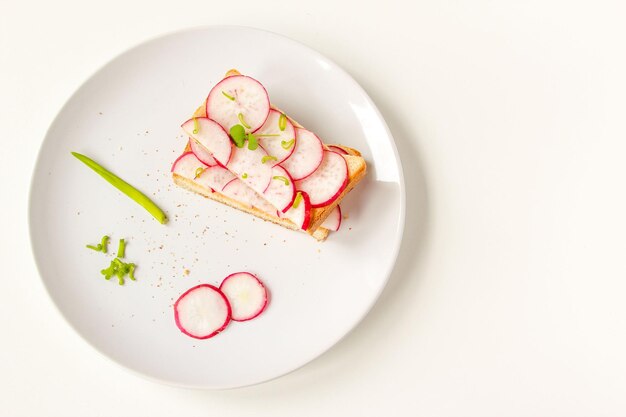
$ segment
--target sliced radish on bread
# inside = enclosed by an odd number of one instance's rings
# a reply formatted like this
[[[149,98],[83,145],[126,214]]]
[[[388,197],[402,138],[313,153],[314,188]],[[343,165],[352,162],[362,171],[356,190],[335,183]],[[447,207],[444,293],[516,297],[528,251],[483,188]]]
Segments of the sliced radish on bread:
[[[296,183],[296,189],[306,192],[309,196],[312,207],[321,207],[332,203],[341,193],[347,185],[349,173],[346,161],[342,156],[335,152],[325,150],[322,162],[315,172],[306,178]]]
[[[239,124],[243,125],[247,132],[253,132],[263,125],[269,115],[270,107],[269,97],[264,87],[256,80],[250,77],[241,75],[235,75],[222,79],[210,92],[206,101],[206,111],[207,117],[217,122],[228,132],[232,126]]]
[[[207,150],[195,140],[190,137],[189,140],[189,147],[196,157],[206,165],[211,166],[217,165],[216,161],[208,150]]]
[[[258,209],[275,216],[277,212],[275,208],[248,186],[243,183],[240,179],[235,178],[225,185],[221,191],[226,196],[241,203]]]
[[[279,166],[272,167],[272,179],[268,187],[263,193],[263,197],[277,209],[282,212],[286,212],[291,205],[295,197],[296,192],[295,187],[295,183],[287,171],[283,168]]]
[[[234,146],[229,136],[219,124],[212,120],[202,117],[188,119],[182,126],[183,130],[193,139],[197,141],[205,150],[209,152],[218,163],[224,166],[228,163]]]
[[[305,129],[300,128],[296,128],[295,148],[291,156],[280,164],[289,172],[293,179],[297,181],[305,178],[312,174],[320,165],[322,162],[324,151],[321,140],[313,133]]]
[[[309,197],[306,192],[298,192],[291,207],[284,213],[280,213],[280,217],[287,218],[303,230],[307,229],[309,225],[311,213],[311,206],[310,202]]]
[[[257,136],[259,144],[266,150],[269,155],[275,158],[270,164],[276,165],[287,159],[293,152],[295,148],[295,127],[284,114],[272,108],[266,121],[254,134]]]
[[[263,163],[263,158],[268,155],[260,145],[252,151],[245,145],[241,148],[234,147],[232,156],[227,166],[228,169],[239,177],[243,182],[254,190],[261,194],[265,191],[270,184],[272,176],[272,168],[271,164]]]
[[[237,272],[226,277],[219,288],[229,301],[232,311],[231,316],[233,321],[245,321],[253,319],[262,313],[267,305],[268,296],[266,288],[260,280],[253,274],[246,272]]]
[[[181,295],[174,305],[175,317],[176,324],[183,333],[191,337],[199,339],[206,339],[214,336],[221,332],[230,322],[232,313],[230,303],[222,291],[214,286],[207,284],[203,284],[192,288]]]
[[[194,179],[198,177],[208,166],[201,161],[191,152],[186,152],[176,159],[172,166],[171,171],[172,172],[186,178],[190,179]]]
[[[221,191],[226,184],[236,178],[229,170],[218,165],[214,165],[206,168],[200,175],[195,178],[195,181],[199,184],[214,191]]]
[[[325,228],[331,231],[335,231],[335,232],[339,230],[341,225],[342,217],[341,209],[338,204],[331,212],[325,220],[320,227]]]

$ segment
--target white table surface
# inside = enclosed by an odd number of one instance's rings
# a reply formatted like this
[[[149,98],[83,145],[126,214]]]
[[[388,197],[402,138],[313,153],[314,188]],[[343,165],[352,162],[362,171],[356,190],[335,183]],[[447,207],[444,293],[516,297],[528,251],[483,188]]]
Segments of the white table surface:
[[[146,0],[94,2],[60,0],[52,2],[0,2],[0,175],[2,186],[0,312],[0,416],[214,415],[225,416],[369,416],[392,415],[447,416],[613,416],[626,415],[626,125],[626,30],[624,2],[515,1],[311,1],[163,2]],[[109,362],[73,333],[49,300],[34,268],[27,231],[27,194],[35,157],[46,130],[63,103],[86,78],[115,55],[147,39],[184,28],[210,24],[241,24],[275,31],[313,47],[341,65],[368,91],[388,122],[403,160],[408,191],[407,221],[404,245],[390,282],[377,305],[355,331],[325,355],[292,374],[258,386],[219,392],[178,389],[149,382]]]

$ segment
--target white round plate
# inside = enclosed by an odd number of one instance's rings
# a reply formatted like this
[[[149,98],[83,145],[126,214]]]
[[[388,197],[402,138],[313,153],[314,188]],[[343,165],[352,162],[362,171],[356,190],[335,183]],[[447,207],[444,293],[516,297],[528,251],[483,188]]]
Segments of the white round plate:
[[[383,289],[392,270],[402,237],[405,205],[402,172],[393,139],[381,115],[362,88],[338,66],[311,49],[280,35],[243,27],[209,27],[168,35],[137,46],[111,61],[88,80],[66,103],[50,128],[41,148],[31,187],[30,224],[32,246],[40,274],[52,299],[72,327],[100,352],[120,364],[147,377],[180,386],[211,388],[227,388],[254,384],[283,375],[311,361],[339,341],[365,316]],[[291,231],[183,190],[171,182],[170,166],[185,146],[186,139],[180,128],[228,69],[234,68],[263,82],[273,103],[329,143],[339,143],[359,149],[368,163],[368,176],[343,201],[344,224],[322,244],[303,233]],[[200,283],[219,284],[229,273],[248,270],[260,276],[272,294],[267,311],[249,322],[231,323],[219,336],[198,341],[181,333],[175,325],[172,304],[187,289]],[[72,150],[89,156],[149,195],[168,215],[170,222],[164,226],[71,155]],[[127,238],[126,259],[137,264],[136,279],[120,287],[114,278],[107,282],[99,272],[113,260],[119,238]],[[111,236],[108,255],[90,250],[84,245],[98,243],[104,234]]]

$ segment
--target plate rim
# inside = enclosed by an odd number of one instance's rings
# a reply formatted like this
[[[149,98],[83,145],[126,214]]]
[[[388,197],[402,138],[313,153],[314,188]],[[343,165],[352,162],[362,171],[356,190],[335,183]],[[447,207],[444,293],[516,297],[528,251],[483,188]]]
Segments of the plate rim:
[[[30,252],[36,268],[40,284],[44,287],[48,300],[61,318],[79,338],[103,357],[128,372],[147,380],[175,387],[208,390],[227,390],[252,386],[272,381],[296,371],[325,354],[353,332],[367,317],[387,286],[396,266],[399,253],[403,243],[406,226],[406,191],[403,168],[394,137],[379,109],[364,88],[344,69],[334,61],[314,48],[280,33],[251,26],[237,25],[199,25],[181,29],[164,32],[133,44],[108,59],[94,70],[74,88],[55,114],[46,130],[39,147],[31,173],[28,196],[28,231]],[[220,385],[218,386],[187,384],[160,378],[141,372],[120,362],[99,348],[80,331],[76,327],[61,309],[53,297],[50,289],[43,276],[43,268],[35,252],[33,220],[35,213],[33,204],[35,183],[43,157],[43,149],[56,122],[74,98],[94,76],[100,73],[111,63],[138,48],[171,37],[186,33],[201,32],[220,29],[241,30],[268,34],[288,42],[299,48],[306,50],[317,58],[326,62],[352,84],[352,87],[362,94],[366,101],[382,124],[385,132],[388,136],[398,171],[398,179],[400,203],[398,218],[397,235],[392,252],[390,265],[384,273],[384,278],[376,293],[362,312],[343,334],[329,342],[328,346],[309,357],[305,357],[299,364],[268,378],[266,377],[243,384]]]

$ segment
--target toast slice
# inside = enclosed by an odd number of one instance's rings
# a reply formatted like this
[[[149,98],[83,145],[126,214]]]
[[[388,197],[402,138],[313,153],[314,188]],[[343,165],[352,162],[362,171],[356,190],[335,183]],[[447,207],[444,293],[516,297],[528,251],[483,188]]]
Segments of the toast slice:
[[[319,241],[324,241],[330,232],[321,226],[329,215],[343,199],[360,181],[366,174],[367,166],[365,161],[357,150],[340,145],[323,145],[325,150],[329,150],[329,146],[339,148],[346,153],[341,155],[345,159],[348,171],[347,183],[341,194],[329,204],[321,207],[311,208],[308,226],[305,231]],[[290,220],[267,212],[227,196],[218,191],[210,189],[191,178],[185,177],[173,172],[173,179],[176,184],[182,187],[211,199],[256,216],[263,219],[293,230],[302,230]],[[192,118],[206,117],[206,101],[193,113]],[[229,70],[224,77],[241,74],[236,70]],[[298,122],[287,116],[290,121],[295,127],[303,128]],[[188,143],[182,153],[190,151]],[[272,109],[280,110],[272,105]]]

